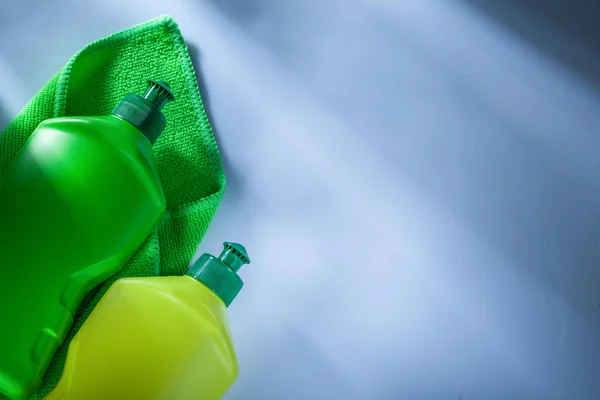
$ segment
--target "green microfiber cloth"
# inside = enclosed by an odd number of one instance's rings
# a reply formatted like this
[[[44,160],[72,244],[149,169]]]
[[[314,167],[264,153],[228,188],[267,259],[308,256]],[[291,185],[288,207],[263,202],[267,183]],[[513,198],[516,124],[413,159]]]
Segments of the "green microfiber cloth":
[[[153,147],[167,202],[167,213],[159,225],[121,272],[103,284],[88,296],[82,305],[66,341],[56,354],[44,378],[42,385],[32,398],[39,399],[51,391],[60,379],[69,343],[108,287],[118,278],[130,276],[179,275],[184,274],[216,210],[225,189],[225,179],[217,146],[202,103],[194,70],[186,45],[177,25],[170,17],[164,16],[93,42],[75,55],[36,95],[0,135],[0,176],[40,122],[53,117],[108,115],[122,97],[130,93],[143,93],[149,78],[169,82],[176,99],[163,109],[167,122],[166,128]]]

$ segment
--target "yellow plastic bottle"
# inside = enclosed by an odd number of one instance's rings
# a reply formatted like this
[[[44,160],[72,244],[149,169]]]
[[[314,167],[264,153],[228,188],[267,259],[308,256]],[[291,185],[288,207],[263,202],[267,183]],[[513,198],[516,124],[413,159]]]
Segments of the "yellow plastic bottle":
[[[241,266],[250,262],[244,247],[238,244],[226,242],[224,250],[218,258],[208,254],[203,254],[184,276],[170,277],[124,278],[115,282],[103,297],[70,344],[63,374],[56,388],[47,396],[45,400],[98,399],[125,400],[149,399],[180,400],[219,400],[237,378],[238,367],[227,316],[227,308],[244,285],[237,272]]]

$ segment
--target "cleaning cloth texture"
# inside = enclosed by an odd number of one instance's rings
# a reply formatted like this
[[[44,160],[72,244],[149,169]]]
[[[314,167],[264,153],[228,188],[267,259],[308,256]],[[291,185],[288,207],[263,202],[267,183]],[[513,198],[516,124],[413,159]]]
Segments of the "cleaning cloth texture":
[[[93,116],[108,115],[119,101],[129,93],[144,93],[148,79],[163,80],[169,83],[176,98],[163,109],[167,122],[165,130],[155,143],[153,149],[167,203],[166,214],[158,226],[122,271],[89,294],[75,317],[75,322],[66,341],[58,350],[34,398],[39,400],[53,389],[61,375],[69,343],[109,286],[118,278],[130,276],[183,275],[217,208],[225,188],[225,179],[217,146],[203,106],[193,66],[184,40],[176,23],[170,17],[164,16],[91,43],[72,57],[69,61],[35,96],[5,129],[0,135],[0,177],[39,123],[46,119],[64,116]]]

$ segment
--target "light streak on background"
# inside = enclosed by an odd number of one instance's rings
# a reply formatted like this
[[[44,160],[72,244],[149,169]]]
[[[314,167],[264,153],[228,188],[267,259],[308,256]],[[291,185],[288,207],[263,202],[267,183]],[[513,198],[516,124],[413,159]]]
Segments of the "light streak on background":
[[[589,33],[589,17],[562,25],[544,13],[557,8],[556,2],[493,2],[484,0],[318,1],[233,0],[152,2],[107,0],[90,3],[60,0],[61,7],[31,0],[7,5],[0,26],[0,71],[12,71],[16,84],[1,92],[0,108],[12,114],[77,50],[91,40],[163,13],[174,15],[190,45],[230,181],[225,199],[199,251],[217,252],[223,239],[239,241],[247,246],[254,262],[242,272],[247,286],[229,311],[242,373],[227,399],[591,399],[600,397],[600,296],[599,292],[600,186],[600,100],[598,94],[598,48]]]

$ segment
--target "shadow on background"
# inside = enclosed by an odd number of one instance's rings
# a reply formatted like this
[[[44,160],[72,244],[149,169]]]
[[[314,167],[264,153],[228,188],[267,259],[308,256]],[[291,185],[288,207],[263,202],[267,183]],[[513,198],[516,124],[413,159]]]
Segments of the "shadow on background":
[[[217,1],[213,1],[213,4],[226,14],[230,19],[243,22],[250,21],[259,17],[263,14],[265,9],[271,5],[272,0],[256,0],[252,1],[238,0],[221,0]]]
[[[356,400],[364,398],[352,384],[342,378],[333,361],[329,359],[325,351],[304,332],[289,323],[282,332],[269,338],[269,343],[260,343],[269,347],[268,357],[255,358],[251,372],[241,377],[239,382],[226,397],[229,400],[258,399],[300,399],[323,400],[335,399]],[[270,381],[270,385],[263,385],[266,380]],[[326,381],[328,385],[316,384]]]
[[[9,117],[5,111],[1,103],[0,105],[0,132],[2,132],[8,124],[10,122],[10,118]]]
[[[574,0],[568,1],[558,0],[461,0],[481,9],[521,37],[584,78],[600,89],[600,23],[598,23],[600,15],[600,1],[594,0]]]

